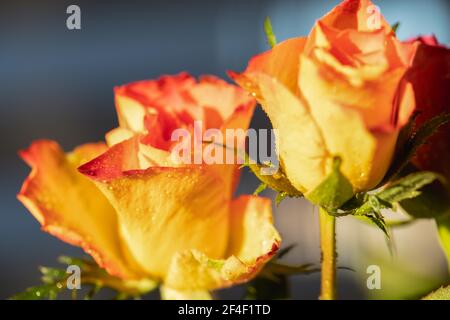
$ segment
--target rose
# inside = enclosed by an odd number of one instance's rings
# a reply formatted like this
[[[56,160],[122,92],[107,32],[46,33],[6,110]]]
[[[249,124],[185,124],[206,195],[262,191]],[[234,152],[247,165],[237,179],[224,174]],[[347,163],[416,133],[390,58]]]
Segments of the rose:
[[[412,66],[407,75],[414,88],[417,112],[417,117],[415,123],[416,128],[420,128],[424,123],[437,116],[450,112],[450,49],[438,43],[437,39],[433,36],[423,36],[410,41],[419,44]],[[430,170],[442,174],[445,178],[450,179],[450,125],[449,123],[439,128],[429,139],[424,145],[420,147],[413,161],[416,166],[422,170]]]
[[[277,150],[282,168],[294,187],[305,193],[314,189],[332,170],[334,157],[339,156],[342,160],[341,170],[351,183],[355,192],[371,189],[381,181],[390,165],[400,129],[406,124],[414,108],[414,95],[411,86],[404,77],[414,53],[415,45],[398,41],[394,33],[381,15],[375,21],[372,15],[377,14],[371,1],[343,1],[316,23],[309,36],[290,39],[276,45],[273,49],[252,58],[245,72],[240,74],[230,73],[231,77],[240,85],[258,99],[277,132]]]
[[[23,186],[18,197],[42,225],[44,230],[65,241],[81,247],[111,274],[127,280],[151,279],[163,283],[163,295],[167,298],[193,297],[201,292],[224,287],[252,278],[279,248],[280,238],[272,223],[270,200],[252,196],[231,197],[236,185],[236,165],[185,165],[171,163],[170,151],[173,146],[170,131],[182,127],[193,130],[191,121],[201,119],[208,127],[229,128],[247,128],[256,103],[239,88],[213,77],[205,77],[198,81],[184,73],[176,76],[166,76],[156,80],[138,82],[116,88],[115,95],[120,127],[107,134],[108,147],[101,143],[82,145],[66,155],[56,142],[42,140],[34,143],[20,154],[33,169]]]
[[[437,182],[427,188],[416,198],[401,203],[402,208],[411,215],[418,218],[431,217],[435,218],[440,242],[450,264],[450,155],[450,122],[438,128],[428,140],[417,151],[413,161],[418,170],[425,170],[437,172],[445,179],[444,183]],[[426,123],[437,116],[441,116],[450,114],[450,49],[440,44],[434,36],[423,36],[410,41],[419,45],[412,66],[407,75],[408,79],[413,84],[417,108],[417,116],[413,127],[418,130]]]

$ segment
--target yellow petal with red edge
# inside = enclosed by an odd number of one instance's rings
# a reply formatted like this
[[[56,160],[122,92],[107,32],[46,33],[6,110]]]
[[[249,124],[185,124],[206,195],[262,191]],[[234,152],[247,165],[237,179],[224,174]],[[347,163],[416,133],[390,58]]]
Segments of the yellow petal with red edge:
[[[140,81],[121,86],[115,87],[115,100],[120,126],[136,132],[141,132],[145,130],[144,118],[151,109],[155,109],[159,112],[165,113],[173,121],[178,120],[189,121],[193,118],[200,119],[200,108],[189,97],[186,93],[189,88],[195,85],[195,79],[185,72],[175,75],[166,75],[154,80],[148,80]],[[173,117],[178,118],[174,120]]]
[[[305,45],[304,54],[310,55],[315,48],[325,49],[331,53],[343,64],[355,67],[363,65],[373,65],[386,69],[388,65],[388,59],[385,49],[386,38],[391,37],[385,34],[384,29],[363,32],[352,29],[341,30],[327,26],[323,22],[318,21],[312,30]]]
[[[213,259],[204,253],[197,250],[189,250],[176,254],[172,261],[165,282],[166,286],[179,290],[211,290],[230,286],[250,280],[259,272],[266,262],[270,260],[277,251],[280,245],[281,239],[273,224],[271,210],[271,203],[268,199],[252,196],[242,196],[233,201],[231,208],[230,239],[226,259]]]
[[[223,178],[224,184],[224,188],[230,199],[238,184],[240,175],[239,164],[243,164],[243,162],[238,162],[237,150],[245,150],[245,137],[257,102],[242,89],[213,76],[203,76],[200,80],[198,84],[192,87],[189,92],[198,104],[204,108],[205,114],[204,119],[206,129],[215,129],[220,130],[223,141],[218,142],[223,144],[222,153],[223,153],[222,162],[209,166],[214,170]],[[231,139],[227,140],[227,132]],[[221,148],[217,144],[214,149]],[[233,161],[226,161],[230,159]]]
[[[297,78],[299,63],[299,56],[302,52],[306,42],[306,38],[302,37],[289,39],[278,44],[268,51],[256,56],[251,59],[246,70],[240,74],[232,72],[229,72],[230,77],[235,81],[243,88],[257,98],[260,103],[260,96],[258,89],[258,85],[253,83],[251,77],[248,77],[249,74],[257,72],[258,73],[262,73],[276,79],[294,94],[298,94]]]
[[[128,129],[135,132],[143,132],[145,129],[144,123],[144,119],[146,114],[146,109],[144,105],[139,101],[129,96],[123,94],[121,89],[117,88],[115,91],[115,101],[119,122],[120,127],[124,129]]]
[[[377,70],[378,66],[367,66],[359,68],[355,68],[343,65],[331,55],[324,50],[320,49],[315,49],[313,58],[302,56],[299,78],[299,85],[303,95],[308,97],[313,95],[320,101],[327,100],[331,100],[350,109],[355,109],[363,118],[368,128],[391,130],[397,126],[393,119],[393,113],[395,109],[396,97],[400,83],[407,69],[404,67],[398,68],[385,72],[384,68]],[[312,108],[316,108],[315,104],[311,104]]]
[[[128,156],[120,153],[115,163],[114,155],[119,153],[113,148],[121,148],[121,144],[115,146],[103,155],[79,168],[81,172],[92,178],[116,210],[119,218],[119,224],[123,237],[136,261],[151,275],[160,279],[165,277],[170,260],[175,253],[191,249],[196,249],[205,252],[215,258],[221,258],[225,252],[228,236],[228,205],[223,194],[223,188],[222,181],[206,167],[197,166],[176,168],[160,167],[153,167],[143,170],[122,171],[126,162],[122,157]]]
[[[106,133],[105,138],[108,147],[110,147],[121,142],[131,138],[134,134],[130,129],[122,128],[123,127],[120,127],[113,129]]]
[[[327,174],[331,168],[332,155],[328,152],[327,147],[321,133],[305,103],[275,79],[271,78],[264,74],[256,73],[250,73],[247,75],[257,85],[262,97],[262,107],[267,114],[275,130],[276,140],[276,147],[280,162],[288,178],[296,189],[302,192],[310,190],[319,184]]]
[[[94,258],[99,265],[107,270],[110,274],[125,278],[134,278],[141,274],[140,270],[127,259],[127,253],[122,244],[118,229],[116,212],[95,185],[77,171],[78,165],[95,157],[106,149],[105,144],[89,144],[83,145],[66,155],[55,141],[41,140],[33,143],[27,150],[21,151],[20,155],[32,168],[32,172],[24,183],[20,192],[18,198],[30,211],[40,223],[44,231],[48,232],[66,242],[81,247]]]
[[[369,31],[384,28],[387,34],[391,32],[391,28],[379,11],[377,7],[369,0],[346,0],[335,7],[328,13],[320,19],[321,22],[330,27],[341,29],[354,29],[360,31]]]
[[[324,84],[319,68],[311,59],[302,56],[301,71],[299,78],[299,85],[311,111],[312,116],[320,128],[329,152],[334,155],[341,157],[343,161],[341,169],[346,176],[351,182],[356,192],[366,190],[376,186],[386,173],[391,161],[398,132],[397,127],[389,130],[368,129],[363,116],[357,109],[348,106],[341,100],[325,95],[323,88]],[[394,110],[394,101],[387,106]]]
[[[212,298],[211,294],[207,291],[201,290],[194,291],[190,290],[182,291],[173,289],[163,285],[160,286],[160,290],[161,298],[164,300],[212,300]]]
[[[205,108],[207,113],[204,118],[207,123],[205,124],[205,128],[220,128],[225,120],[231,117],[238,108],[243,108],[249,106],[255,105],[255,101],[245,91],[238,87],[213,76],[203,76],[197,84],[189,89],[190,94],[197,104]],[[208,123],[210,116],[211,118],[217,118],[211,115],[214,110],[222,121],[212,121],[212,123]],[[252,117],[250,116],[248,120]]]
[[[217,164],[212,166],[213,170],[216,170],[218,175],[224,178],[223,179],[225,184],[224,189],[229,191],[230,199],[237,187],[239,182],[241,170],[239,168],[244,162],[244,157],[240,154],[245,150],[247,130],[250,124],[251,119],[253,115],[256,103],[255,99],[250,99],[244,104],[238,106],[229,117],[225,119],[220,128],[224,141],[225,147],[223,151],[224,159],[224,164]],[[230,164],[226,164],[228,159],[234,159]]]

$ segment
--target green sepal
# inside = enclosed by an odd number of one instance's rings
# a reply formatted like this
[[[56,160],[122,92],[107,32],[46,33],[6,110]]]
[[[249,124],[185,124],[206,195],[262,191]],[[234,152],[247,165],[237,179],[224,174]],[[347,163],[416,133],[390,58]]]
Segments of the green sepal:
[[[267,41],[267,42],[272,49],[277,43],[276,37],[273,31],[272,25],[269,17],[266,17],[264,21],[264,29]]]
[[[333,170],[316,188],[306,194],[305,197],[312,203],[321,207],[325,208],[328,212],[336,210],[353,197],[353,189],[352,185],[346,177],[340,172],[341,160],[338,156],[333,159]]]
[[[274,174],[262,174],[262,172],[266,171],[272,167],[267,164],[260,164],[250,159],[250,157],[245,152],[244,157],[244,163],[241,167],[248,167],[252,172],[261,182],[254,194],[259,193],[268,187],[277,192],[283,194],[283,198],[286,197],[301,197],[304,195],[294,187],[280,167]]]
[[[288,198],[288,194],[285,192],[279,192],[276,197],[275,200],[275,204],[278,206],[287,196]]]

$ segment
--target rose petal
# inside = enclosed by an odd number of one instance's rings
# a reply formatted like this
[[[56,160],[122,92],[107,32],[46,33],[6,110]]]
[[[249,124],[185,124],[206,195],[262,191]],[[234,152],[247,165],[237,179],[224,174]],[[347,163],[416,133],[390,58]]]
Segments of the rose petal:
[[[414,90],[418,114],[416,125],[418,127],[422,126],[425,122],[440,114],[450,112],[450,49],[443,46],[430,45],[420,44],[412,67],[407,76],[412,83]],[[418,151],[413,163],[423,170],[430,170],[438,172],[450,179],[450,124],[446,124],[439,129]]]
[[[314,51],[315,57],[311,58],[304,56],[301,57],[301,67],[299,77],[299,85],[302,93],[307,97],[320,97],[319,104],[326,100],[330,100],[347,108],[356,110],[363,118],[366,125],[369,129],[392,130],[396,129],[399,124],[393,120],[393,110],[395,110],[396,100],[400,83],[407,69],[406,67],[399,68],[386,72],[376,66],[367,66],[357,69],[340,64],[335,58],[322,49],[317,49]],[[321,107],[314,104],[310,105],[315,109]]]
[[[192,97],[197,103],[199,105],[210,110],[216,110],[221,119],[220,123],[214,123],[214,125],[210,125],[206,124],[205,128],[220,128],[225,120],[231,117],[235,110],[239,108],[255,105],[255,101],[245,91],[238,87],[230,84],[218,78],[211,76],[204,76],[200,79],[199,83],[189,89],[189,92]],[[204,119],[208,122],[209,118],[205,115]],[[249,123],[250,118],[248,120]]]
[[[375,5],[369,0],[346,0],[335,7],[328,13],[319,20],[327,26],[343,30],[346,29],[352,29],[360,31],[370,31],[382,28],[386,29],[386,33],[391,33],[391,27],[380,13],[377,14]]]
[[[328,152],[320,131],[310,113],[307,107],[300,98],[296,96],[289,90],[276,80],[264,74],[258,73],[248,73],[247,76],[257,85],[263,101],[262,106],[269,118],[276,133],[276,146],[280,161],[287,176],[291,182],[299,191],[304,192],[311,189],[321,182],[326,175],[331,156]]]
[[[268,199],[250,196],[242,196],[233,202],[231,210],[232,217],[231,221],[230,240],[227,259],[211,259],[205,254],[197,250],[190,250],[177,254],[172,261],[165,281],[166,285],[179,290],[211,290],[221,288],[248,281],[253,278],[268,260],[273,257],[280,245],[280,236],[272,224],[271,204]]]
[[[122,127],[118,127],[109,131],[105,136],[106,144],[107,142],[108,147],[110,147],[123,141],[130,139],[133,135],[133,131],[130,130]]]
[[[225,199],[222,181],[208,168],[197,166],[177,168],[161,167],[151,167],[145,170],[123,171],[126,155],[119,153],[130,148],[124,145],[131,142],[127,141],[115,146],[104,154],[79,168],[81,172],[92,178],[116,210],[119,218],[119,224],[125,241],[128,245],[133,256],[140,265],[151,275],[158,278],[164,278],[171,258],[176,252],[192,249],[200,250],[216,258],[221,258],[225,252],[228,236],[228,205]]]
[[[361,32],[353,29],[349,29],[341,30],[327,26],[323,22],[318,21],[312,30],[305,45],[304,54],[309,55],[313,52],[314,48],[320,48],[325,49],[343,64],[354,67],[360,67],[366,65],[376,65],[382,70],[387,68],[388,63],[384,48],[387,36],[383,29],[372,31]]]
[[[157,120],[164,125],[164,131],[171,131],[175,128],[179,128],[182,123],[190,123],[195,119],[201,119],[202,111],[200,107],[195,104],[187,93],[188,89],[195,85],[195,79],[186,73],[182,73],[172,76],[163,76],[155,80],[150,80],[140,81],[121,86],[115,88],[115,95],[116,107],[119,119],[120,126],[137,132],[141,132],[146,129],[144,120],[149,111],[158,114],[161,118]]]
[[[299,56],[303,50],[307,38],[300,37],[284,41],[278,44],[270,50],[254,57],[250,61],[246,70],[240,74],[232,72],[229,72],[230,77],[238,83],[241,87],[250,92],[259,100],[261,94],[257,91],[258,87],[257,84],[253,84],[251,80],[247,75],[256,72],[265,74],[276,79],[294,94],[298,93],[297,78],[299,63]]]
[[[80,246],[95,259],[98,264],[107,270],[110,274],[126,278],[132,278],[140,275],[140,270],[127,257],[126,248],[122,247],[118,229],[116,212],[97,188],[87,179],[76,170],[79,164],[89,160],[105,150],[106,146],[102,144],[88,144],[78,147],[72,152],[66,155],[56,142],[45,140],[33,142],[29,149],[21,151],[20,155],[32,168],[32,172],[24,183],[20,192],[18,198],[30,211],[42,225],[43,230],[73,245]]]
[[[303,56],[301,64],[301,74],[299,78],[299,85],[306,100],[311,107],[311,114],[321,130],[323,138],[330,153],[341,157],[343,161],[341,170],[352,183],[356,191],[366,190],[376,186],[383,177],[391,161],[399,128],[388,130],[380,130],[380,126],[371,130],[367,128],[366,119],[361,111],[354,108],[345,103],[343,96],[340,97],[338,92],[347,92],[339,90],[335,93],[336,97],[326,97],[325,85],[331,90],[332,82],[328,83],[321,78],[323,74],[317,65],[310,59]],[[389,118],[391,117],[391,111],[394,100],[388,104]],[[375,118],[377,113],[384,113],[379,109],[372,109]],[[365,89],[355,90],[354,93],[365,92]],[[349,95],[345,95],[349,100],[353,98]],[[380,101],[380,108],[385,107]]]

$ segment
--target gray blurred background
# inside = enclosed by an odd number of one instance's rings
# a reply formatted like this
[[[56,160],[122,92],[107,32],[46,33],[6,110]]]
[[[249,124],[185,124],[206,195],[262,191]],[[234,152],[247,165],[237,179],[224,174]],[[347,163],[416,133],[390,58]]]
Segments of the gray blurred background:
[[[37,265],[55,265],[55,258],[61,254],[82,255],[81,250],[72,247],[40,231],[39,224],[15,198],[29,170],[17,155],[17,150],[28,146],[32,140],[40,138],[56,139],[68,150],[81,143],[102,140],[105,132],[116,126],[112,89],[116,85],[185,70],[195,75],[212,74],[226,78],[225,70],[243,70],[250,56],[267,49],[262,26],[265,16],[270,15],[278,40],[307,34],[315,21],[340,1],[180,1],[0,1],[0,136],[2,140],[0,158],[0,195],[1,211],[0,234],[0,298],[4,299],[39,281]],[[417,297],[448,279],[445,262],[435,235],[435,227],[431,221],[421,222],[394,232],[397,255],[390,256],[381,233],[350,218],[338,220],[339,265],[353,268],[355,272],[339,271],[339,291],[341,298],[404,298]],[[449,44],[450,2],[445,0],[374,1],[390,23],[401,22],[398,34],[401,39],[434,32],[442,43]],[[284,245],[299,244],[285,259],[290,263],[320,263],[317,215],[308,204],[300,200],[287,200],[274,210],[276,222],[284,238]],[[319,291],[319,274],[291,278],[293,299],[316,299]],[[382,290],[369,291],[366,287],[366,269],[371,263],[382,267]],[[80,5],[82,30],[71,31],[66,28],[66,7],[71,4]],[[251,193],[259,183],[249,174],[244,173],[239,192]],[[252,127],[265,128],[270,126],[262,111],[257,110]],[[243,289],[222,292],[223,298],[239,298]],[[274,196],[268,191],[265,196]]]

